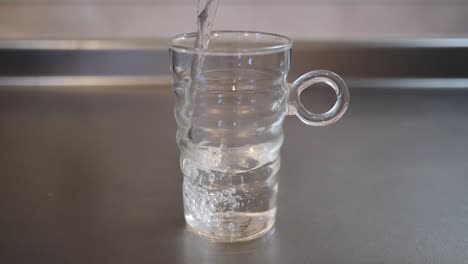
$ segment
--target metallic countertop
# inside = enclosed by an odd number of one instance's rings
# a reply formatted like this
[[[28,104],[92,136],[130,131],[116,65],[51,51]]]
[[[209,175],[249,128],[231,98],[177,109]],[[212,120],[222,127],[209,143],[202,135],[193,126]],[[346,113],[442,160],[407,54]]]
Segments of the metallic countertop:
[[[0,263],[115,263],[347,263],[468,263],[468,257],[468,106],[468,90],[431,90],[359,89],[351,89],[351,104],[348,112],[338,124],[322,128],[307,127],[294,117],[288,117],[285,122],[286,139],[282,151],[282,166],[279,186],[278,215],[275,229],[266,236],[251,242],[235,244],[216,244],[188,232],[184,226],[181,188],[182,178],[178,165],[178,151],[175,141],[176,126],[173,117],[173,102],[169,89],[119,93],[44,92],[39,89],[35,92],[1,91],[0,100]]]

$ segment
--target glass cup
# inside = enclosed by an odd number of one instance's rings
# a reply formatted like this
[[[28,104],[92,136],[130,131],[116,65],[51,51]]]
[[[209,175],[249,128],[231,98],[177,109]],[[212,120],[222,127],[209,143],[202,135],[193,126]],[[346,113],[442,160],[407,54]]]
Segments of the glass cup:
[[[292,84],[288,84],[287,77],[290,66],[290,55],[292,42],[289,38],[275,34],[254,32],[221,31],[212,33],[208,50],[194,49],[196,33],[179,35],[170,40],[171,71],[174,79],[173,90],[176,98],[175,117],[178,125],[177,140],[180,150],[180,164],[184,177],[183,183],[184,209],[186,222],[191,230],[197,234],[217,241],[230,242],[251,240],[264,234],[270,230],[275,222],[276,208],[276,200],[278,189],[277,176],[280,165],[280,149],[283,142],[283,134],[282,123],[286,115],[295,115],[306,124],[314,126],[325,126],[338,120],[345,112],[349,103],[349,93],[345,82],[333,72],[322,70],[312,71],[303,75]],[[336,92],[336,103],[327,113],[312,113],[303,106],[300,99],[301,91],[317,83],[326,83]]]

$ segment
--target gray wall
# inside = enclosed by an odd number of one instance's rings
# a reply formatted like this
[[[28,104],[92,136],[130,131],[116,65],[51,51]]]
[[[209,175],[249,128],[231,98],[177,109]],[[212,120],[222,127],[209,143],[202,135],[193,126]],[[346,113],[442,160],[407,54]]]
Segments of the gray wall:
[[[297,39],[349,38],[408,37],[418,36],[429,37],[453,37],[466,36],[468,32],[468,1],[452,0],[280,0],[221,0],[214,29],[237,29],[271,31],[287,35]],[[157,38],[164,39],[175,34],[194,30],[196,0],[15,0],[0,0],[0,38],[139,38]]]

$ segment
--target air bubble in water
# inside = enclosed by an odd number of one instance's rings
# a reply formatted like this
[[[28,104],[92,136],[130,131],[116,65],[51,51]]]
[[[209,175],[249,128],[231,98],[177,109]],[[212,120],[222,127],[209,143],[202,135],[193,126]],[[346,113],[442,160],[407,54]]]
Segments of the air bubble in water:
[[[215,178],[215,174],[214,173],[210,173],[208,179],[209,177],[209,180],[212,184],[214,182]]]

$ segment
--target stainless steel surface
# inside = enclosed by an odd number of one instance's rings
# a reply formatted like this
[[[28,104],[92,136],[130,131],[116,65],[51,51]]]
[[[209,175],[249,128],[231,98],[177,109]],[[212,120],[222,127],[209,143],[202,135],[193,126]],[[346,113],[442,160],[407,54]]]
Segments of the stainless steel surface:
[[[44,77],[77,76],[100,76],[104,77],[109,76],[132,77],[169,75],[169,66],[168,51],[165,49],[149,50],[136,48],[134,49],[112,49],[92,50],[80,49],[74,50],[50,49],[46,50],[42,49],[0,49],[0,76],[11,77],[35,77],[39,76]]]
[[[108,50],[122,50],[126,49],[137,50],[163,50],[167,48],[168,40],[165,38],[161,39],[154,38],[150,39],[73,39],[0,39],[0,49],[29,50]],[[435,39],[430,41],[431,42],[438,43],[442,45],[466,45],[468,40],[462,39],[447,39],[446,41],[443,39]],[[416,42],[420,42],[422,40],[415,40]],[[428,43],[427,41],[423,41],[424,43]],[[412,42],[414,41],[410,40],[408,41]]]
[[[278,218],[275,230],[265,237],[249,243],[233,244],[215,244],[189,233],[184,226],[181,193],[182,178],[178,166],[178,152],[175,142],[172,99],[169,89],[150,92],[119,94],[25,92],[0,92],[0,263],[347,263],[466,263],[468,259],[468,149],[465,144],[468,130],[467,113],[468,90],[430,90],[426,91],[355,89],[351,91],[352,101],[349,111],[339,123],[326,128],[309,128],[294,118],[287,118],[285,126],[286,139],[282,154],[282,174],[280,178]],[[317,98],[307,97],[305,104],[315,102]]]
[[[168,51],[159,41],[141,40],[128,41],[122,40],[24,40],[10,41],[0,40],[0,89],[10,89],[15,86],[44,87],[55,89],[62,87],[83,86],[106,89],[132,83],[137,85],[146,84],[154,85],[169,84],[170,77]],[[397,41],[381,40],[363,41],[320,41],[295,43],[293,48],[290,80],[294,80],[311,69],[327,69],[337,72],[348,80],[358,80],[356,87],[371,87],[376,86],[390,88],[394,86],[417,86],[428,87],[424,82],[436,83],[439,88],[445,87],[468,88],[464,79],[468,78],[468,68],[465,58],[468,53],[468,42],[464,39],[410,39]],[[371,80],[370,84],[361,82]],[[417,82],[423,80],[423,85]]]
[[[134,38],[132,39],[0,39],[0,49],[29,50],[126,50],[163,50],[167,49],[168,43],[168,38],[146,38],[138,39]],[[373,38],[369,37],[365,38],[343,39],[338,38],[322,39],[312,39],[308,41],[299,41],[295,40],[294,47],[298,47],[302,49],[312,46],[319,47],[323,45],[330,46],[372,47],[401,48],[464,48],[468,46],[468,38],[461,36],[452,38],[442,37],[437,38],[411,37],[399,37],[401,38],[389,37]]]
[[[108,91],[112,92],[119,91],[124,91],[132,93],[136,90],[146,89],[153,90],[157,87],[168,90],[172,82],[172,78],[169,76],[43,76],[29,77],[0,77],[0,90],[25,91],[32,91],[45,90],[67,92],[76,92],[85,91],[104,92]],[[458,81],[458,83],[463,84],[465,79]],[[468,84],[468,79],[465,80]]]

